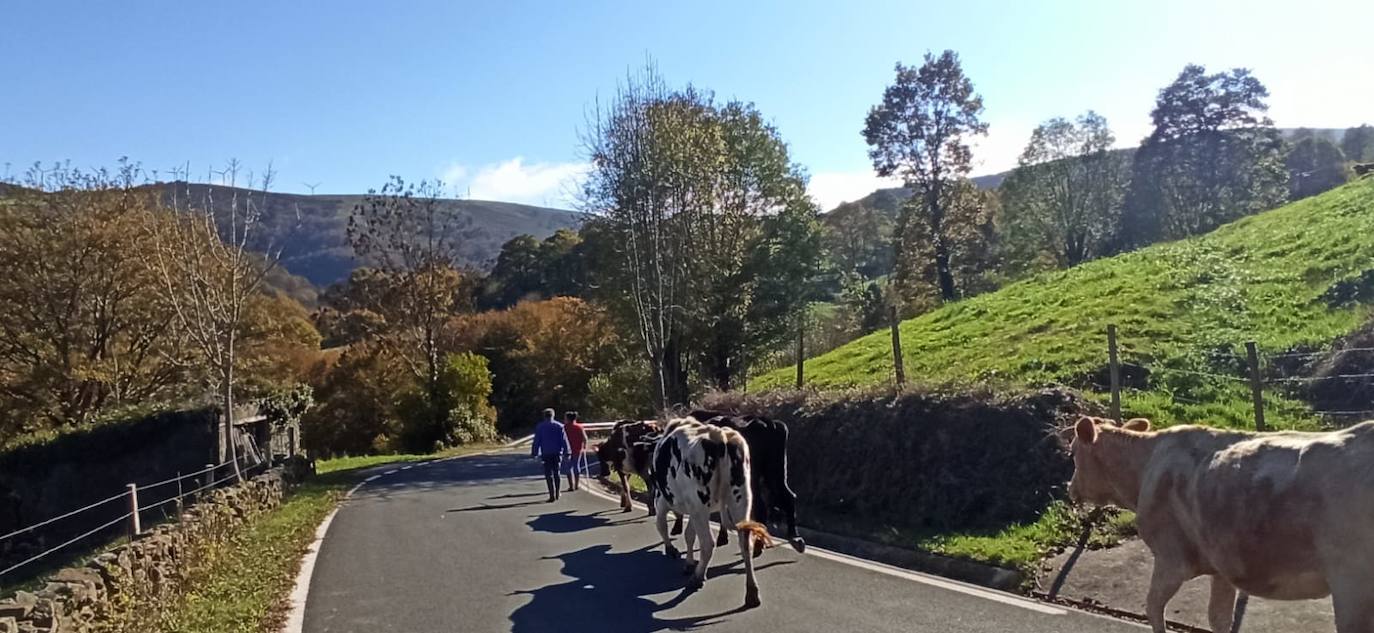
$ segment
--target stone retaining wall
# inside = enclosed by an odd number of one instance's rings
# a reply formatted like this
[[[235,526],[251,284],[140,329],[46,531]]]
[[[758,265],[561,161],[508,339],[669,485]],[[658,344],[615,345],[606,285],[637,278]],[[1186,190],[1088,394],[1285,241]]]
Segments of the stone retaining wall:
[[[179,522],[159,525],[136,539],[100,555],[84,566],[66,568],[49,577],[42,589],[34,592],[21,591],[0,602],[0,633],[83,633],[114,630],[136,610],[153,608],[182,592],[188,562],[213,544],[224,541],[244,522],[281,504],[287,486],[280,472],[274,470],[254,477],[241,485],[215,490],[181,515]]]

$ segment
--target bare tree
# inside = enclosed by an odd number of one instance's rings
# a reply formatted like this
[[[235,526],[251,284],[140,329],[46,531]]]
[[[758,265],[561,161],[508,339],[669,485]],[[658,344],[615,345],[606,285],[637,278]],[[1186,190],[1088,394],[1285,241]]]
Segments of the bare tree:
[[[278,265],[282,252],[279,244],[273,245],[261,226],[273,175],[270,167],[260,178],[248,173],[246,179],[250,194],[238,188],[241,168],[237,161],[231,161],[220,177],[229,189],[226,200],[215,201],[214,188],[206,188],[201,200],[194,200],[188,184],[184,192],[177,188],[145,226],[148,262],[161,281],[176,319],[202,358],[217,388],[224,414],[222,422],[221,462],[226,446],[237,479],[243,479],[238,459],[238,438],[233,425],[235,372],[240,330],[245,321],[245,305],[259,291],[267,274]]]

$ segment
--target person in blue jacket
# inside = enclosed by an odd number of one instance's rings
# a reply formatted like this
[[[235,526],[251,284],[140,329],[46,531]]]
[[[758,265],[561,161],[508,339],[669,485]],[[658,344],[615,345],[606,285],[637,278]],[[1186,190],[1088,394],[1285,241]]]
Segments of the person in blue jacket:
[[[531,451],[531,456],[541,459],[545,478],[549,493],[548,502],[554,502],[559,498],[560,488],[560,460],[570,455],[570,447],[563,426],[555,420],[555,412],[552,408],[543,410],[543,419],[535,427]]]

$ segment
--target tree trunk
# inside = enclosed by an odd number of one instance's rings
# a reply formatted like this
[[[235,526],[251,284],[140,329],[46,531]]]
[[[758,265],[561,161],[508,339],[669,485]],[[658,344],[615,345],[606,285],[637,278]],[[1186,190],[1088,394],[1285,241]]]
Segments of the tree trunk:
[[[942,301],[954,301],[957,297],[954,279],[950,267],[950,255],[947,247],[942,239],[937,238],[935,255],[938,279]]]
[[[664,350],[664,375],[666,386],[666,400],[667,407],[686,403],[689,391],[687,378],[682,361],[679,342],[675,337],[670,339]]]
[[[243,478],[238,458],[237,441],[237,436],[234,425],[233,368],[233,353],[226,354],[228,359],[221,371],[222,379],[222,396],[223,400],[225,433],[224,440],[228,448],[229,459],[232,463],[236,482],[242,482]]]
[[[931,187],[928,199],[931,234],[934,242],[937,279],[943,301],[953,301],[956,297],[954,280],[950,267],[950,254],[943,224],[943,216],[944,210],[941,204],[941,183],[937,172],[936,178]]]

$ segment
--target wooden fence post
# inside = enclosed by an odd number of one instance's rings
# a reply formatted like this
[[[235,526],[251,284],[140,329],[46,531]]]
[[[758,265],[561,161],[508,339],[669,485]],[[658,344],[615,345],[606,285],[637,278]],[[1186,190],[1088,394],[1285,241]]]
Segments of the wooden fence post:
[[[1263,432],[1267,430],[1265,421],[1262,395],[1263,386],[1256,344],[1254,341],[1247,341],[1246,345],[1248,361],[1250,368],[1250,378],[1254,407],[1255,427],[1258,432]]]
[[[139,536],[141,532],[141,528],[137,490],[137,485],[130,482],[127,486],[130,502],[131,516],[131,521],[130,525],[131,531],[131,537],[135,537]]]
[[[1117,326],[1109,323],[1107,330],[1109,353],[1109,366],[1111,397],[1111,418],[1119,424],[1122,420],[1120,401],[1120,370],[1117,340]]]
[[[905,385],[905,380],[904,363],[902,355],[899,326],[898,312],[896,305],[891,305],[889,312],[890,325],[896,383],[899,389]]]
[[[804,367],[805,353],[804,346],[805,324],[805,318],[804,314],[798,320],[797,344],[796,353],[797,353],[796,368],[796,389],[801,390],[804,385]]]

